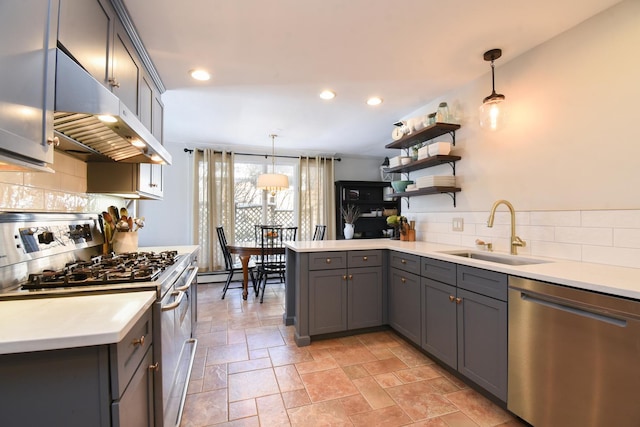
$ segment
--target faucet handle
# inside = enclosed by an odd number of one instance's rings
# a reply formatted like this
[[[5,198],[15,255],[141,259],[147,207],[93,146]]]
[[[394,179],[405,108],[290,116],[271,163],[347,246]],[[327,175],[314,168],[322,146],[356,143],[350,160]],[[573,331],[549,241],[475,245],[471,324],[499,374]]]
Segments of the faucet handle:
[[[519,236],[514,236],[512,243],[513,246],[525,247],[526,246],[526,242],[522,240]]]

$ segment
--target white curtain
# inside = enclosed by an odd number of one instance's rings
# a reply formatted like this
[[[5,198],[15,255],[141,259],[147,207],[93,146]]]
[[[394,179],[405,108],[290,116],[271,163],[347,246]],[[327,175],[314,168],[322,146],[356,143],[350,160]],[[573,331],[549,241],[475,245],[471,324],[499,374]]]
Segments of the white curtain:
[[[220,246],[218,242],[216,227],[223,226],[228,242],[234,241],[234,154],[229,152],[215,152],[209,149],[203,150],[194,150],[194,199],[194,240],[199,244],[201,249],[198,261],[199,271],[210,271],[223,270],[225,266]],[[180,214],[176,212],[176,219]]]
[[[301,157],[299,161],[299,175],[300,179],[298,219],[299,233],[298,240],[311,240],[316,225],[327,225],[325,239],[335,239],[335,214],[334,159],[322,157]]]

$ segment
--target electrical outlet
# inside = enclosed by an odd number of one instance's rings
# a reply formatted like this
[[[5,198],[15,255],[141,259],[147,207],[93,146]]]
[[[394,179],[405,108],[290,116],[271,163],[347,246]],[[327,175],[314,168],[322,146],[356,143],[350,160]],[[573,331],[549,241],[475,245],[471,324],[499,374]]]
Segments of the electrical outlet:
[[[452,231],[458,231],[460,232],[464,230],[464,219],[459,217],[457,218],[453,218],[452,225]]]

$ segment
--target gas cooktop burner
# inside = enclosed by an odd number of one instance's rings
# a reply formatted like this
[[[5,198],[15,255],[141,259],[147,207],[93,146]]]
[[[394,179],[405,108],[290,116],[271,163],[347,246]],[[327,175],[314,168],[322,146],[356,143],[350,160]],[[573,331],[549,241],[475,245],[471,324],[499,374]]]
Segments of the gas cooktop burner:
[[[137,252],[118,254],[111,254],[94,257],[89,261],[78,261],[68,264],[60,270],[45,270],[40,273],[30,274],[27,283],[22,285],[22,290],[32,290],[50,288],[68,287],[91,286],[106,284],[151,281],[155,280],[167,267],[175,263],[177,256],[177,251],[164,251],[159,253],[149,252]]]

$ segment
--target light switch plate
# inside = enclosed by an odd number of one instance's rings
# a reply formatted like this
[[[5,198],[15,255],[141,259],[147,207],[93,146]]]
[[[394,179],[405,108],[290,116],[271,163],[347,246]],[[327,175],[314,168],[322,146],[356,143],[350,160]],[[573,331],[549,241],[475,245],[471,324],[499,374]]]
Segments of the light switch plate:
[[[464,219],[459,217],[457,218],[453,218],[452,225],[452,231],[458,231],[460,232],[464,230]]]

